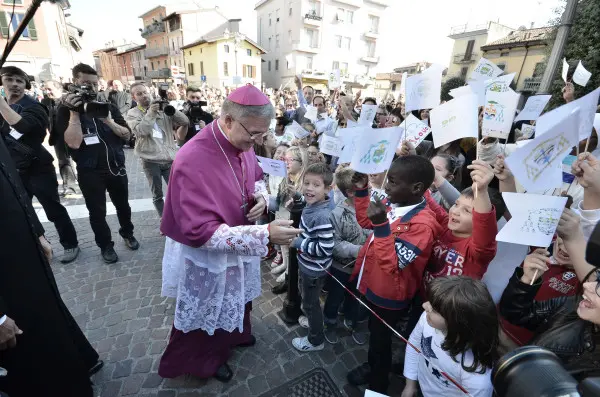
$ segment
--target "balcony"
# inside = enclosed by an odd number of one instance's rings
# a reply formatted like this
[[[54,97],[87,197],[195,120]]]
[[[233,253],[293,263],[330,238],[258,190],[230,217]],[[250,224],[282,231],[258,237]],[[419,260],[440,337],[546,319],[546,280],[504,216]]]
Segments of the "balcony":
[[[169,48],[167,47],[158,47],[156,48],[151,48],[144,50],[144,54],[146,58],[150,58],[162,56],[165,56],[169,54]]]
[[[361,57],[361,59],[363,62],[374,63],[378,63],[380,58],[381,57],[375,56],[366,55],[366,56]]]
[[[169,55],[172,56],[180,56],[182,54],[182,50],[178,48],[179,49],[175,49],[171,48],[169,50]]]
[[[366,0],[364,1],[368,2],[382,6],[386,7],[390,7],[392,3],[392,1],[390,0]]]
[[[161,33],[165,33],[166,30],[163,22],[154,22],[142,30],[141,29],[141,34],[142,38],[146,38],[150,37],[155,34]]]
[[[323,17],[318,15],[317,15],[315,11],[311,11],[313,12],[306,13],[304,17],[304,23],[308,25],[319,27],[321,26]]]
[[[298,43],[293,45],[293,50],[310,53],[316,54],[320,52],[320,47],[316,44]]]
[[[374,39],[378,39],[380,36],[378,30],[372,29],[371,29],[363,34],[367,38]]]
[[[540,85],[541,81],[541,77],[532,77],[530,78],[525,78],[524,81],[523,91],[536,92],[539,90]]]
[[[171,76],[171,70],[168,68],[161,68],[161,69],[150,71],[147,72],[147,77],[150,78],[170,78]]]
[[[477,53],[471,53],[471,55],[467,56],[466,57],[466,53],[461,53],[463,54],[455,54],[454,57],[454,63],[457,64],[468,64],[476,62],[479,58],[479,54]]]

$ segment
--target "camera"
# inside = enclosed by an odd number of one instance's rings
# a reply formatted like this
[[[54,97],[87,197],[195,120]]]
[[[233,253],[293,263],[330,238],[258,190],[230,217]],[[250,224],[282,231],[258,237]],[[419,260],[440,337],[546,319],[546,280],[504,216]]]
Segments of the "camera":
[[[97,101],[97,94],[91,85],[83,85],[69,84],[67,88],[68,92],[79,95],[83,103],[75,110],[80,113],[83,113],[92,118],[104,118],[108,117],[110,111],[108,103],[102,103]]]
[[[170,117],[174,115],[176,110],[171,104],[170,106],[167,93],[169,86],[166,82],[158,85],[158,92],[160,99],[152,103],[158,103],[160,106],[160,110],[164,112],[164,114]]]
[[[200,120],[203,113],[202,106],[207,106],[207,102],[205,101],[199,101],[198,103],[188,102],[189,104],[189,112],[188,110],[190,120],[194,123],[196,123]]]

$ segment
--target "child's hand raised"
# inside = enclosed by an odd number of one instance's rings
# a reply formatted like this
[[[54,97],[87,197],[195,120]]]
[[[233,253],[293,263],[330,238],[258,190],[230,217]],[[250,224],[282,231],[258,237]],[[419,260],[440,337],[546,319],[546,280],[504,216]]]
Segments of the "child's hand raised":
[[[492,181],[494,177],[494,173],[492,167],[487,163],[481,160],[474,160],[472,164],[466,167],[471,170],[470,176],[471,176],[473,182],[472,186],[473,190],[479,189],[480,190],[487,189],[488,185]]]
[[[397,149],[396,148],[396,153],[399,157],[400,156],[416,155],[416,151],[414,147],[411,143],[407,141],[403,141],[401,147]]]
[[[353,178],[352,177],[352,182],[356,189],[363,189],[367,187],[368,183],[368,175],[359,172],[355,172]]]
[[[504,155],[498,155],[494,165],[493,170],[494,174],[499,181],[506,181],[507,179],[514,178],[514,177],[511,172],[505,164],[505,160]]]
[[[521,278],[521,282],[530,285],[532,284],[548,270],[548,265],[547,265],[549,253],[546,249],[542,248],[538,248],[532,253],[526,257],[523,266],[524,275]]]
[[[387,213],[385,205],[381,202],[380,198],[376,197],[374,202],[371,201],[367,210],[367,215],[373,225],[379,225],[387,222]]]
[[[583,238],[583,234],[582,230],[580,226],[580,216],[569,208],[565,208],[562,214],[557,227],[557,232],[558,236],[562,238],[564,242],[568,242],[576,240],[579,238]]]
[[[600,193],[600,161],[591,154],[586,152],[587,153],[581,153],[576,161],[572,164],[572,172],[577,178],[579,184],[585,189],[589,189],[594,191]]]

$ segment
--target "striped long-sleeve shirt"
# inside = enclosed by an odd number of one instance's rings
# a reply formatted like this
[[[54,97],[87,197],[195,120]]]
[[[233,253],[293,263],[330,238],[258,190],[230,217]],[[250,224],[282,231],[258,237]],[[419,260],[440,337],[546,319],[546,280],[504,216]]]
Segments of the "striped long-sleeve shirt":
[[[325,200],[318,203],[306,206],[302,213],[300,227],[304,232],[294,240],[292,246],[298,249],[298,259],[300,271],[308,276],[317,277],[321,276],[325,273],[324,269],[328,269],[331,266],[334,243],[333,235],[334,229],[330,221],[330,215],[329,200]]]

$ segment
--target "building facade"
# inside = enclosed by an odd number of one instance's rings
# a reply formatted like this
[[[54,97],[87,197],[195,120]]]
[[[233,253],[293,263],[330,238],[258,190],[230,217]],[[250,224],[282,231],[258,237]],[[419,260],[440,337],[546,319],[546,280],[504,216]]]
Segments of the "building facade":
[[[196,42],[182,47],[185,55],[185,68],[188,84],[193,85],[200,85],[204,83],[213,87],[234,87],[250,83],[260,88],[262,79],[261,62],[265,50],[256,43],[239,33],[227,31],[220,36]]]
[[[548,46],[552,46],[551,37],[551,28],[543,27],[545,28],[525,29],[521,29],[511,32],[507,36],[481,47],[483,56],[493,62],[505,71],[505,73],[515,73],[514,83],[516,84],[516,90],[525,93],[532,93],[537,92],[545,69],[545,60]]]
[[[263,69],[264,82],[270,87],[293,84],[293,80],[296,75],[301,75],[304,83],[313,85],[318,92],[326,92],[329,78],[332,71],[339,68],[344,88],[372,86],[379,61],[380,48],[379,41],[386,10],[391,4],[391,0],[302,0],[298,1],[282,0],[260,0],[255,7],[257,14],[258,44],[266,49],[267,53],[264,58]]]
[[[63,0],[56,3],[43,2],[10,54],[5,64],[19,67],[38,81],[43,81],[52,79],[60,81],[70,81],[72,67],[79,62],[93,64],[92,53],[86,47],[84,37],[84,31],[68,23],[64,12],[70,9],[70,4],[68,0]],[[3,0],[0,4],[0,46],[5,46],[9,37],[14,34],[32,1],[28,0],[14,0],[14,18],[12,14],[13,6],[13,0]]]
[[[516,29],[505,26],[495,22],[489,22],[485,24],[472,27],[468,25],[461,25],[452,28],[448,37],[454,40],[452,53],[446,77],[460,77],[467,79],[479,60],[482,56],[481,47],[487,44],[500,39]]]
[[[148,61],[149,67],[148,78],[152,79],[163,80],[171,77],[169,59],[169,54],[168,37],[163,19],[167,14],[167,8],[164,6],[158,6],[139,16],[143,22],[143,28],[140,35],[146,40],[145,57]]]

